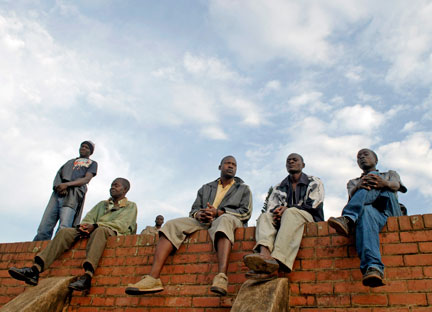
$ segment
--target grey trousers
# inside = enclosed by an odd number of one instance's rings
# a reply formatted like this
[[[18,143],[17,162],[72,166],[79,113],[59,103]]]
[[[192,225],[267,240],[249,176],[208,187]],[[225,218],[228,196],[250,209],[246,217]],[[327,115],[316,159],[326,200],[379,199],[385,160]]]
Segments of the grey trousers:
[[[36,258],[38,258],[44,262],[44,269],[46,269],[60,256],[67,250],[71,248],[74,243],[80,238],[80,232],[75,228],[61,228],[52,241],[50,241],[47,247],[35,257],[35,264],[41,272],[40,267]],[[86,248],[86,258],[83,266],[90,265],[94,272],[96,269],[105,247],[106,243],[108,237],[117,235],[114,231],[106,227],[97,227],[90,235]],[[93,272],[85,270],[88,274]]]
[[[193,218],[189,217],[179,218],[168,221],[160,230],[174,246],[177,250],[185,239],[187,235],[191,234],[199,230],[207,229],[216,250],[214,242],[216,233],[219,232],[223,233],[229,239],[232,244],[234,243],[234,233],[235,229],[243,226],[243,223],[237,218],[232,215],[225,213],[218,217],[210,224],[204,224]]]
[[[277,229],[273,223],[273,214],[269,212],[264,213],[257,219],[256,234],[256,240],[257,242],[253,250],[259,252],[258,246],[261,245],[266,247],[270,250],[272,257],[276,259],[281,263],[287,268],[291,271],[301,243],[305,223],[314,221],[311,214],[303,210],[292,207],[285,210],[282,216],[279,229]]]

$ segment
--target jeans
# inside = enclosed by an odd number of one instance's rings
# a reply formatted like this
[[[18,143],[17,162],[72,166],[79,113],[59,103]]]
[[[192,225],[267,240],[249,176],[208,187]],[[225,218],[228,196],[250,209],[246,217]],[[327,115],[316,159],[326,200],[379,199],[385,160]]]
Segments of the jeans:
[[[59,197],[56,193],[53,192],[43,215],[42,219],[38,228],[37,233],[33,240],[36,241],[46,240],[50,240],[52,236],[54,228],[59,220],[60,221],[57,230],[57,232],[62,228],[72,227],[74,219],[76,212],[75,207],[63,207],[63,197]]]
[[[373,267],[383,272],[384,266],[381,260],[380,248],[379,233],[386,223],[388,217],[394,215],[394,211],[400,210],[395,193],[387,191],[359,189],[352,197],[343,210],[342,215],[349,218],[356,223],[356,249],[361,261],[360,266],[361,272],[364,274],[369,267]]]

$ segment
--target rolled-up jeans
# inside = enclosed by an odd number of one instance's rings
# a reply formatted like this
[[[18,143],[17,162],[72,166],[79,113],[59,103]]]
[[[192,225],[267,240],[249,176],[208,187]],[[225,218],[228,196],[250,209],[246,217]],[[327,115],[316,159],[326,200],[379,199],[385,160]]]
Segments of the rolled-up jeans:
[[[59,197],[55,192],[53,192],[48,203],[38,228],[37,233],[33,240],[35,241],[50,240],[52,236],[55,226],[59,220],[59,225],[57,229],[56,233],[62,228],[72,227],[76,212],[76,207],[63,207],[63,197]]]
[[[361,262],[360,267],[361,271],[364,275],[369,267],[373,267],[383,272],[384,266],[381,259],[380,248],[379,233],[386,223],[388,217],[393,215],[392,212],[399,208],[393,206],[398,204],[395,193],[388,191],[359,189],[352,197],[343,210],[342,216],[349,217],[356,225],[355,236],[357,252]]]

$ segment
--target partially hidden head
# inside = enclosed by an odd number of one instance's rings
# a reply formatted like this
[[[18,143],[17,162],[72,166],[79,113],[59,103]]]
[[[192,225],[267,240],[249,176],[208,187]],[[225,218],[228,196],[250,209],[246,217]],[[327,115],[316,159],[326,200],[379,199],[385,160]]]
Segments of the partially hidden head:
[[[376,153],[370,149],[366,148],[362,148],[364,149],[359,150],[357,154],[357,163],[360,168],[365,172],[371,171],[376,169],[376,166],[378,162],[378,158]]]
[[[164,217],[162,215],[158,215],[155,220],[155,225],[159,227],[164,223]]]
[[[229,155],[222,158],[221,162],[219,166],[219,170],[221,171],[221,177],[228,179],[235,177],[237,168],[237,164],[236,160],[233,156]]]
[[[120,199],[124,198],[127,192],[129,191],[130,187],[130,183],[127,179],[118,177],[120,178],[117,178],[112,182],[110,190],[110,194],[113,199]]]
[[[305,164],[302,156],[296,153],[293,153],[289,154],[286,160],[286,167],[289,174],[292,174],[301,173],[303,169],[305,166]]]
[[[91,141],[87,140],[85,141],[83,141],[80,145],[80,147],[79,151],[80,157],[88,157],[93,154],[95,148],[95,144]]]

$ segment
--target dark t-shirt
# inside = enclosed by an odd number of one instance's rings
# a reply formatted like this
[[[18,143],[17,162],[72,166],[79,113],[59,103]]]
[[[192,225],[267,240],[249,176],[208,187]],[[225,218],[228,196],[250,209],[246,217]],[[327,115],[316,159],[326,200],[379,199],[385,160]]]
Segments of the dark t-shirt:
[[[80,178],[86,177],[85,176],[88,171],[94,175],[92,176],[96,176],[97,172],[97,162],[87,158],[78,158],[74,160],[74,162],[72,172],[71,182],[72,181],[74,181]]]

